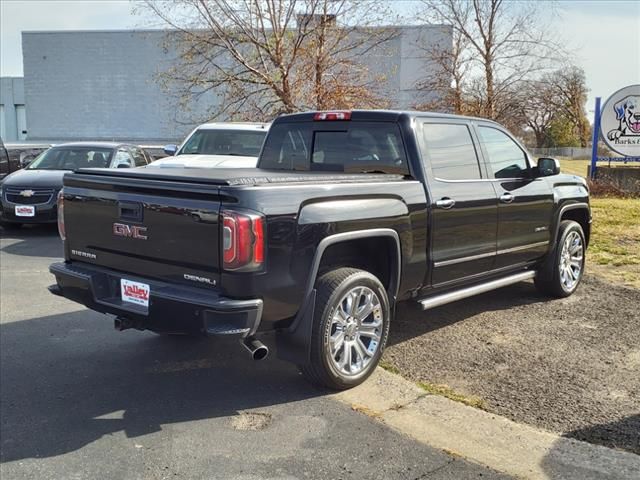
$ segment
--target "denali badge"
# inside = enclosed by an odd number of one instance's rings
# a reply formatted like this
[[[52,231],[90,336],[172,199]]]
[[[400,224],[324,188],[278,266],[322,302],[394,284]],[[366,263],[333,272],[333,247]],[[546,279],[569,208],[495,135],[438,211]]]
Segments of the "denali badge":
[[[216,286],[216,281],[208,278],[206,277],[202,277],[189,274],[185,274],[184,273],[183,278],[187,280],[194,281],[202,283],[205,283]]]
[[[113,223],[113,235],[144,240],[148,238],[145,234],[147,230],[147,227],[145,227],[134,225],[130,225],[119,223]]]

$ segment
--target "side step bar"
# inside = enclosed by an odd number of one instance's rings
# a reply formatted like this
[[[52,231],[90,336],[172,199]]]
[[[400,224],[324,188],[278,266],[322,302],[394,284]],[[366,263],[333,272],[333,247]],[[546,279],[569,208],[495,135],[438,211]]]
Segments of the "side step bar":
[[[469,297],[523,281],[536,277],[536,271],[526,271],[520,273],[501,278],[477,285],[423,299],[418,301],[422,306],[423,310],[426,310]]]

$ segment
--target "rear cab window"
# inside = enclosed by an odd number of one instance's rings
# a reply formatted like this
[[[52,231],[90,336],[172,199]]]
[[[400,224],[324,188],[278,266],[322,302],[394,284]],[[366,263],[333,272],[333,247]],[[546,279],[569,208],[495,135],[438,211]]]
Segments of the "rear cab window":
[[[267,169],[337,172],[346,173],[384,173],[409,175],[409,169],[399,125],[395,122],[339,121],[324,121],[310,122],[284,122],[273,125],[263,148],[259,167]]]

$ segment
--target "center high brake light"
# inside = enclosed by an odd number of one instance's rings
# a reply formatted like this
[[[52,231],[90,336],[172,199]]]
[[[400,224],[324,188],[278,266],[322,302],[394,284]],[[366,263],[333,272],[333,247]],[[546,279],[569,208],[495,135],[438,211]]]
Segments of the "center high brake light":
[[[351,111],[328,111],[326,112],[318,112],[314,114],[314,121],[330,121],[351,120]]]
[[[265,228],[263,216],[254,212],[225,210],[221,214],[222,218],[223,260],[223,268],[230,271],[239,270],[258,270],[264,265],[265,241],[264,232]]]

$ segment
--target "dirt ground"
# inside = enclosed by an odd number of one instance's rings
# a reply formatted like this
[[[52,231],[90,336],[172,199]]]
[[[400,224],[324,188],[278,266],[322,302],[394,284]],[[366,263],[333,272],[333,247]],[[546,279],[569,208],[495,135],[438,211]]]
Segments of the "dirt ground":
[[[640,453],[640,291],[609,283],[592,275],[586,275],[577,292],[567,299],[551,300],[537,293],[532,283],[523,283],[424,312],[412,304],[400,305],[391,332],[390,343],[385,355],[385,361],[398,369],[403,376],[416,381],[449,386],[458,393],[480,397],[489,411],[574,438]]]

